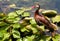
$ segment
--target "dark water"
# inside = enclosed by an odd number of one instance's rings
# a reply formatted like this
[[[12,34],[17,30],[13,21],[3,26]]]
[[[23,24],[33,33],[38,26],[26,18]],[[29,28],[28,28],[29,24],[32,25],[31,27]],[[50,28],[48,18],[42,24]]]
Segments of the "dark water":
[[[0,11],[2,11],[1,8],[1,3],[3,8],[4,7],[6,6],[6,7],[11,4],[16,4],[17,7],[21,7],[25,6],[26,7],[31,7],[29,6],[34,5],[34,2],[39,2],[41,4],[41,8],[48,9],[53,9],[58,11],[59,14],[60,8],[60,0],[47,0],[49,1],[45,0],[4,0],[0,1]],[[11,9],[8,11],[13,11],[15,9]]]

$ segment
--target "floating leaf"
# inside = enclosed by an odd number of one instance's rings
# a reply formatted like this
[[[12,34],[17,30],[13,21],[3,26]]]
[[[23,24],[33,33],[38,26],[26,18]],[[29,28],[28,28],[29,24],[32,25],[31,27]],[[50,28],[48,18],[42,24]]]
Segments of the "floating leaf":
[[[14,18],[7,18],[6,20],[11,23],[15,23],[19,22],[20,18],[18,17]]]
[[[13,36],[15,38],[20,38],[20,33],[16,30],[12,30]]]
[[[29,31],[24,27],[22,29],[21,27],[21,32]]]
[[[22,41],[21,37],[20,39],[17,39],[17,41]]]
[[[7,39],[9,39],[10,35],[9,33],[5,33],[4,36],[3,41]]]
[[[28,25],[27,24],[26,29],[31,29],[32,27],[32,25]]]
[[[31,35],[33,36],[27,36],[25,37],[29,40],[27,41],[33,41],[35,37],[35,35]]]
[[[41,40],[39,41],[48,41],[52,38],[49,36],[42,36]]]
[[[7,26],[4,26],[0,28],[0,32],[5,33],[6,32],[5,28],[6,30]]]
[[[4,33],[0,32],[0,38],[3,38],[3,34]]]
[[[20,23],[21,24],[25,26],[29,24],[29,20],[23,19],[25,20],[21,20]]]
[[[26,17],[23,19],[27,20],[31,20],[33,18],[31,17]]]
[[[23,41],[30,41],[26,38],[23,38]]]
[[[12,41],[12,39],[9,39],[9,41]]]
[[[30,13],[28,12],[24,12],[22,16],[25,17],[30,16]]]
[[[33,17],[31,21],[30,19],[30,23],[32,24],[36,24],[35,20],[34,19]]]
[[[16,19],[15,17],[14,23],[15,23],[19,22],[20,18],[18,16]]]
[[[44,26],[40,26],[39,28],[40,30],[45,31]]]
[[[13,26],[13,28],[20,28],[20,24],[19,23],[15,23]]]
[[[38,32],[38,30],[36,28],[32,27],[31,30],[32,30],[34,34]]]
[[[18,10],[15,12],[19,15],[23,15],[21,14],[24,13],[24,10]]]
[[[8,14],[8,18],[14,18],[18,16],[16,13],[17,12],[11,12]]]
[[[51,39],[54,41],[60,41],[60,34],[56,34],[54,38]]]
[[[8,24],[4,22],[0,22],[0,26],[4,26]]]

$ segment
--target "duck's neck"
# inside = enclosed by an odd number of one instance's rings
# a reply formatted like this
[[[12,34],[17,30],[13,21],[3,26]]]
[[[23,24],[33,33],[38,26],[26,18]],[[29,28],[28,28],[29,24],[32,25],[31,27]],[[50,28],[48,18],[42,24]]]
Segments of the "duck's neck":
[[[36,9],[35,14],[39,14],[40,5],[37,10]]]

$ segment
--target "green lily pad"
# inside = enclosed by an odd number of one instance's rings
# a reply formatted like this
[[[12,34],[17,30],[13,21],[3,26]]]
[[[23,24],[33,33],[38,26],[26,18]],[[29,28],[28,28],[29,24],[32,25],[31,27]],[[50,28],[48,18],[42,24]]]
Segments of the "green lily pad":
[[[18,16],[16,19],[15,17],[14,23],[15,23],[19,22],[20,18]]]
[[[50,36],[43,36],[40,41],[48,41],[52,38]]]
[[[16,40],[18,41],[22,41],[22,38],[18,39]]]
[[[21,27],[21,32],[23,32],[27,31],[30,32],[24,27],[22,29]]]
[[[10,23],[15,23],[19,22],[20,18],[18,17],[14,18],[7,18],[6,20]]]
[[[28,25],[27,24],[26,29],[31,29],[32,27],[32,25]]]
[[[48,41],[52,38],[49,36],[41,35],[37,35],[36,37],[35,35],[34,41]]]
[[[36,28],[32,27],[31,29],[33,32],[33,34],[37,33],[38,31]]]
[[[16,30],[12,30],[13,36],[15,38],[20,38],[20,33]]]
[[[11,12],[8,14],[8,18],[14,18],[19,15],[16,14],[16,12]]]
[[[0,32],[0,38],[3,38],[3,34],[4,33]]]
[[[56,34],[54,38],[51,39],[54,41],[60,41],[60,34]]]
[[[31,17],[26,17],[23,19],[27,20],[31,20],[33,18]]]
[[[13,28],[20,28],[20,24],[19,23],[15,23],[13,26]]]
[[[27,36],[25,37],[29,40],[27,41],[34,41],[35,35],[31,35],[33,36]]]
[[[10,41],[12,41],[12,39],[7,40]]]
[[[24,13],[24,10],[18,10],[15,12],[19,15],[23,15],[21,14]]]
[[[25,12],[21,15],[24,17],[26,17],[30,16],[30,13],[29,12]]]
[[[6,31],[7,26],[2,26],[0,29],[1,34],[2,33],[5,33]]]
[[[26,38],[23,38],[23,41],[30,41]]]
[[[33,17],[30,21],[31,24],[36,24],[36,23]]]
[[[4,33],[4,36],[3,41],[9,38],[10,36],[10,34],[8,33]]]
[[[39,26],[40,30],[45,31],[44,26],[40,26],[40,28]]]
[[[32,30],[34,34],[38,32],[37,27],[35,27],[31,25],[27,25],[26,28],[27,29],[28,29]]]
[[[35,35],[31,35],[33,36],[27,36],[23,38],[23,41],[34,41]]]
[[[4,22],[0,22],[0,26],[4,26],[8,24]]]

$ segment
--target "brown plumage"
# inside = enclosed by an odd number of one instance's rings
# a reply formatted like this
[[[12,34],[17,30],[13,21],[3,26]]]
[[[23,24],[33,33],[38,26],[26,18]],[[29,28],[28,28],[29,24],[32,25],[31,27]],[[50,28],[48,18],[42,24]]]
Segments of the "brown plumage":
[[[40,27],[40,23],[43,23],[47,28],[47,30],[48,28],[51,33],[53,37],[55,34],[55,30],[57,30],[57,26],[49,21],[44,15],[40,14],[39,15],[40,5],[38,3],[35,7],[38,9],[35,11],[34,17],[36,22]]]

